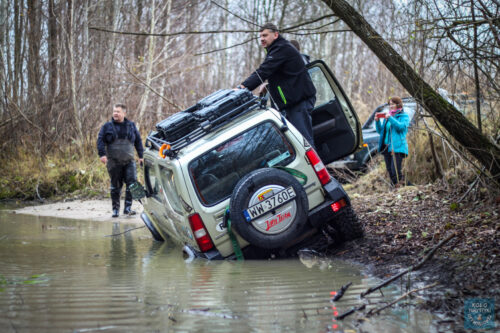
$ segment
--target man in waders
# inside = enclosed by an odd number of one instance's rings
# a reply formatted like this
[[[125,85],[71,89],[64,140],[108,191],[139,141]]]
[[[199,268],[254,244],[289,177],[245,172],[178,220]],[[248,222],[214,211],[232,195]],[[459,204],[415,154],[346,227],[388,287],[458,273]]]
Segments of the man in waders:
[[[97,144],[98,152],[101,162],[106,165],[111,181],[111,185],[110,189],[112,202],[112,217],[118,217],[119,214],[121,189],[125,181],[126,187],[125,205],[123,213],[127,215],[132,215],[136,213],[131,209],[132,205],[132,196],[128,186],[136,182],[136,164],[134,158],[134,145],[140,160],[141,166],[143,162],[143,149],[141,137],[134,123],[125,118],[126,110],[126,106],[122,104],[115,104],[113,108],[112,120],[104,124],[101,128],[98,137]]]
[[[301,55],[297,49],[288,41],[279,35],[278,27],[271,23],[266,23],[260,30],[260,37],[261,45],[266,49],[266,56],[264,61],[257,70],[252,73],[249,77],[238,86],[238,88],[247,88],[251,91],[268,80],[267,90],[269,91],[273,105],[281,111],[286,113],[286,117],[299,131],[314,148],[311,113],[314,107],[316,100],[316,90],[308,73]]]

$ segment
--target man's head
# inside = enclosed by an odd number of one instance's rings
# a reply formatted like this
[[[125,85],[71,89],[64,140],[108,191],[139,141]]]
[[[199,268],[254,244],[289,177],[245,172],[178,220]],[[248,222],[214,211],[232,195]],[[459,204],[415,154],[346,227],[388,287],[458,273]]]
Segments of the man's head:
[[[290,40],[290,42],[300,53],[300,45],[298,41],[296,40]]]
[[[278,28],[272,23],[267,23],[261,27],[260,32],[260,37],[261,45],[265,48],[269,47],[274,41],[278,38],[279,34]]]
[[[115,104],[113,107],[113,120],[116,122],[120,123],[124,121],[126,112],[126,106],[123,104]]]

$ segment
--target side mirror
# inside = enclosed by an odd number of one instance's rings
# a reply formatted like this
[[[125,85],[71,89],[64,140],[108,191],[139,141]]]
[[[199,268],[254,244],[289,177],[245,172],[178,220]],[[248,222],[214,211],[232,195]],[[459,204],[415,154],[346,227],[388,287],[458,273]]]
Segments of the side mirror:
[[[129,189],[134,200],[139,200],[145,197],[146,197],[146,192],[143,186],[143,185],[138,182],[135,182],[129,186]]]

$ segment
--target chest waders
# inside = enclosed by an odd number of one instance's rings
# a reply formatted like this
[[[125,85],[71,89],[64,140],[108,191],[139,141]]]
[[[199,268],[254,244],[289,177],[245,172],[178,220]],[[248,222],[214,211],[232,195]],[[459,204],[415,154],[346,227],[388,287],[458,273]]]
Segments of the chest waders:
[[[119,211],[120,207],[120,201],[121,189],[124,182],[126,185],[125,205],[124,212],[126,215],[131,211],[132,201],[132,196],[129,189],[130,185],[136,182],[136,171],[134,157],[134,144],[127,139],[128,136],[129,126],[127,126],[127,133],[125,138],[118,138],[118,131],[113,123],[113,129],[116,139],[111,143],[106,145],[106,155],[108,159],[107,168],[111,180],[110,193],[111,191],[112,207],[113,211]]]

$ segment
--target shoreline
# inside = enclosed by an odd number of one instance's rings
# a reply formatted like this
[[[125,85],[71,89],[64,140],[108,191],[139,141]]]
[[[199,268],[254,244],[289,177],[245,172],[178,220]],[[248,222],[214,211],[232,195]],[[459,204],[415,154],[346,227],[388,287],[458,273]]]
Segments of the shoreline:
[[[99,199],[85,200],[77,199],[77,200],[53,202],[51,203],[44,203],[36,205],[31,205],[20,208],[6,209],[16,214],[23,214],[37,216],[41,216],[70,219],[89,220],[104,222],[124,222],[138,224],[143,224],[140,215],[143,211],[142,205],[134,200],[132,208],[137,214],[130,216],[123,215],[123,207],[121,208],[119,217],[115,218],[111,217],[112,212],[110,199]]]

